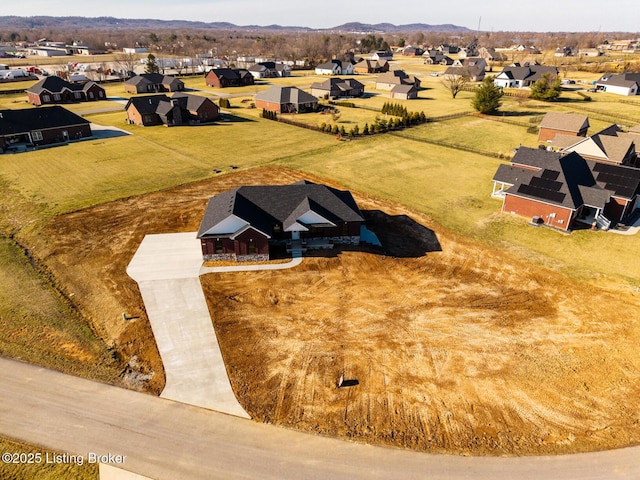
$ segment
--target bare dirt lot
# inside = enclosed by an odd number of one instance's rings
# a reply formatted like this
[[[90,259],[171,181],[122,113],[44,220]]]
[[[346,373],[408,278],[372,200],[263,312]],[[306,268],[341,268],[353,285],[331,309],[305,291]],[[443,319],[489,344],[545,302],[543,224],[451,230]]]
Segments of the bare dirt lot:
[[[305,259],[302,265],[290,270],[253,273],[211,274],[203,277],[203,284],[234,390],[243,406],[256,420],[329,435],[431,451],[485,455],[561,453],[620,447],[640,441],[640,359],[636,352],[640,337],[640,308],[637,295],[625,290],[616,294],[513,259],[509,255],[477,245],[430,224],[429,220],[408,209],[357,195],[356,200],[384,244],[384,251],[338,251]],[[158,392],[163,386],[161,365],[135,282],[126,276],[125,269],[145,233],[196,231],[208,197],[241,184],[289,183],[299,179],[299,174],[279,169],[261,169],[229,175],[170,190],[116,202],[60,217],[51,223],[38,248],[45,262],[97,328],[114,341],[125,361],[136,354],[135,373],[155,375],[141,387]],[[338,389],[336,383],[341,375],[350,386]],[[124,311],[138,319],[124,321],[119,314]]]

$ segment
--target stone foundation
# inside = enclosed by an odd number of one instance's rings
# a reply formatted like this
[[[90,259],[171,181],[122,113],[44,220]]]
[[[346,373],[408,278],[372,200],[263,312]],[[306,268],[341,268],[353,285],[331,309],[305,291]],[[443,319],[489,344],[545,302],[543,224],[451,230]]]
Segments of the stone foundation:
[[[256,254],[252,255],[240,255],[236,256],[236,261],[241,262],[253,262],[268,261],[269,259],[269,255],[267,254]]]
[[[236,255],[231,253],[227,253],[229,254],[213,254],[203,255],[203,260],[206,261],[231,261],[236,260]]]

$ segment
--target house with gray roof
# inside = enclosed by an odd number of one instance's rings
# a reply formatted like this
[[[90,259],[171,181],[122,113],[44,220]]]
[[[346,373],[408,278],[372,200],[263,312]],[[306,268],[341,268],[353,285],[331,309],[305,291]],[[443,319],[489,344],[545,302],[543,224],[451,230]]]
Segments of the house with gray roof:
[[[466,76],[471,82],[478,82],[484,80],[487,64],[485,59],[477,57],[470,57],[467,58],[455,60],[451,66],[447,68],[444,75],[450,77]]]
[[[627,73],[617,74],[605,73],[596,82],[596,90],[620,95],[629,96],[640,94],[640,73]]]
[[[341,97],[360,97],[364,92],[364,85],[355,79],[330,78],[323,82],[317,82],[312,84],[311,89],[311,94],[319,98],[324,97],[335,99]]]
[[[224,192],[211,198],[206,207],[197,235],[200,240],[204,260],[229,260],[244,261],[268,260],[272,249],[276,248],[303,251],[315,248],[332,248],[336,244],[359,245],[361,229],[364,225],[364,218],[350,192],[306,181],[302,181],[290,185],[244,186]]]
[[[296,87],[290,86],[281,86],[273,85],[270,89],[258,93],[255,97],[255,102],[256,108],[260,108],[266,110],[278,113],[301,113],[315,111],[318,107],[318,98]]]
[[[184,82],[172,76],[159,74],[160,73],[143,73],[145,74],[135,75],[124,82],[124,88],[126,92],[140,94],[144,93],[165,92],[169,92],[184,91]]]
[[[578,228],[596,228],[607,229],[626,218],[638,207],[640,191],[640,169],[592,161],[584,158],[576,152],[562,153],[524,147],[519,147],[510,165],[500,165],[493,178],[494,184],[492,196],[503,199],[502,211],[513,214],[535,219],[545,225],[564,231],[568,231]]]
[[[291,76],[291,68],[285,63],[269,61],[260,62],[253,65],[248,68],[249,73],[255,78],[268,78],[287,77]]]
[[[67,103],[81,102],[102,100],[107,99],[105,89],[96,83],[91,81],[80,83],[73,83],[56,76],[48,76],[35,84],[26,90],[29,102],[35,105],[41,105]]]
[[[206,97],[182,93],[175,93],[171,98],[163,94],[131,97],[125,107],[128,123],[143,126],[163,125],[168,126],[175,126],[199,124],[213,122],[219,117],[219,107]]]

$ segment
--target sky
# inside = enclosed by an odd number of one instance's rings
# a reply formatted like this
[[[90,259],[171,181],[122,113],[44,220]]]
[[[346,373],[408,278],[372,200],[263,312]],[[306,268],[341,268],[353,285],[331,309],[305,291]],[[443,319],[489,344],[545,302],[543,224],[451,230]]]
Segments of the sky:
[[[636,0],[618,0],[607,2],[596,0],[525,1],[471,0],[442,1],[406,0],[397,3],[386,0],[324,0],[318,3],[305,0],[101,0],[79,3],[66,0],[2,0],[0,16],[14,15],[23,16],[43,15],[56,16],[107,16],[121,18],[150,18],[166,20],[189,20],[211,22],[228,22],[238,25],[268,25],[273,24],[319,28],[329,28],[349,22],[406,24],[410,23],[451,24],[486,31],[525,31],[546,32],[563,31],[640,32],[640,9]]]

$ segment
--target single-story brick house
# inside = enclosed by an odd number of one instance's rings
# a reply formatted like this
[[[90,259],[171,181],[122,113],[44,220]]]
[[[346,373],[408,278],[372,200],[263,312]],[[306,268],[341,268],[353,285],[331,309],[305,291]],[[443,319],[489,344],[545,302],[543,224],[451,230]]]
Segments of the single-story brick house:
[[[279,113],[301,113],[315,111],[318,107],[318,99],[314,96],[296,87],[290,86],[274,86],[267,90],[256,94],[255,99],[256,108],[258,108]]]
[[[0,110],[0,149],[4,152],[20,145],[25,146],[38,146],[59,143],[77,139],[91,137],[92,133],[89,121],[58,105],[14,110]]]
[[[128,123],[143,126],[163,125],[168,126],[175,126],[206,123],[215,121],[219,115],[219,107],[206,97],[181,93],[176,93],[171,97],[161,94],[145,96],[131,97],[125,107]]]
[[[146,73],[144,74],[136,75],[132,77],[124,82],[124,88],[126,92],[139,94],[157,92],[169,92],[184,91],[184,82],[172,76],[159,74],[160,73]]]
[[[622,220],[640,206],[640,169],[586,160],[576,152],[565,154],[520,146],[510,165],[500,165],[493,178],[494,184],[492,196],[503,199],[502,211],[530,218],[537,217],[544,224],[563,231],[569,231],[578,227],[607,229]]]
[[[41,105],[80,102],[103,100],[107,98],[105,89],[96,83],[91,81],[84,83],[74,83],[68,82],[57,76],[48,76],[26,90],[29,102],[35,105]]]
[[[217,88],[235,87],[239,86],[254,85],[254,78],[248,70],[243,69],[219,68],[217,69],[213,69],[208,72],[205,78],[205,82],[207,86]]]
[[[325,95],[331,98],[346,97],[360,97],[364,92],[364,85],[355,79],[330,78],[323,82],[317,82],[312,84],[311,89],[311,95],[318,97],[324,97]]]
[[[315,248],[333,248],[334,244],[359,245],[361,228],[364,224],[364,219],[350,192],[339,190],[323,185],[302,181],[289,185],[261,186],[243,186],[217,195],[209,200],[197,234],[200,240],[204,261],[221,260],[252,261],[269,259],[270,248],[276,245],[285,246],[289,250],[303,251]]]
[[[556,134],[571,135],[575,136],[586,137],[589,126],[589,120],[586,115],[554,112],[547,112],[539,126],[539,131],[538,142],[546,142],[553,139]]]

